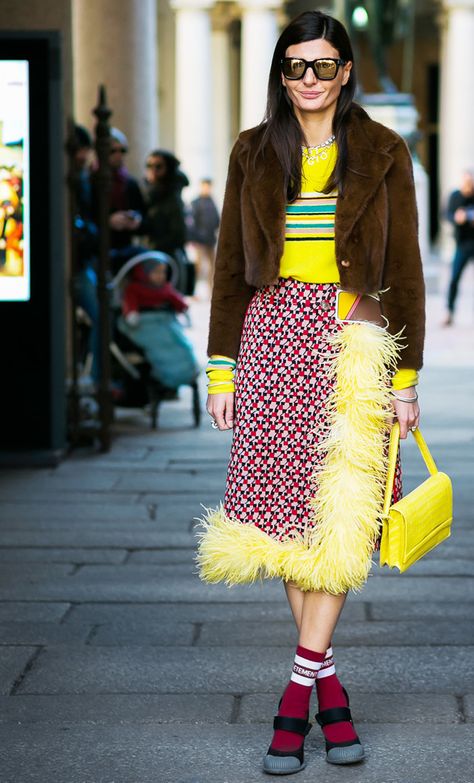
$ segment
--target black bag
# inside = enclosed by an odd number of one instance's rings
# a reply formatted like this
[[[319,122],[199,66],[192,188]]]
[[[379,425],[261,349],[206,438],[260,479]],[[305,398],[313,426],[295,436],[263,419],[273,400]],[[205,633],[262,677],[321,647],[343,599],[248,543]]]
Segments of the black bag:
[[[196,274],[195,265],[188,257],[184,249],[176,249],[172,254],[178,269],[178,279],[175,286],[183,295],[190,296],[194,295],[196,280]]]

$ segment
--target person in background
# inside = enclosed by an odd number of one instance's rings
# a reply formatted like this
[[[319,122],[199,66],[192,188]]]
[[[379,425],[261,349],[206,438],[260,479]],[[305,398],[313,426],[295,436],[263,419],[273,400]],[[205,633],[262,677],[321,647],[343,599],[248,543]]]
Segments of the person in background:
[[[132,245],[132,241],[142,222],[145,207],[143,197],[137,181],[129,173],[125,165],[125,158],[129,147],[127,138],[123,132],[116,128],[111,128],[110,135],[111,139],[109,156],[112,178],[110,197],[110,225],[111,231],[110,244],[112,251],[123,251]]]
[[[156,250],[173,255],[176,250],[183,250],[186,242],[186,234],[185,211],[182,196],[182,190],[189,185],[189,180],[179,167],[181,162],[170,152],[162,149],[156,149],[148,155],[145,166],[145,216],[140,228],[140,233],[148,236],[148,243],[151,249]]]
[[[470,170],[465,170],[462,175],[459,189],[452,192],[449,198],[447,209],[447,218],[453,224],[456,247],[452,265],[451,278],[448,293],[448,314],[444,322],[444,326],[452,326],[454,319],[455,305],[461,276],[469,261],[474,258],[474,173]]]
[[[197,275],[200,276],[203,263],[207,263],[208,283],[211,291],[214,269],[216,237],[220,219],[218,210],[212,196],[212,179],[201,179],[199,196],[191,202],[191,223],[190,238],[196,248],[196,257]]]
[[[77,269],[73,285],[76,305],[80,307],[85,314],[84,320],[88,320],[88,343],[86,349],[92,356],[91,376],[95,384],[99,378],[99,315],[97,295],[97,255],[98,229],[94,219],[93,192],[91,178],[91,169],[93,157],[93,143],[89,131],[81,125],[75,124],[68,145],[69,151],[73,157],[73,183],[76,211],[74,218],[74,237],[77,244]]]

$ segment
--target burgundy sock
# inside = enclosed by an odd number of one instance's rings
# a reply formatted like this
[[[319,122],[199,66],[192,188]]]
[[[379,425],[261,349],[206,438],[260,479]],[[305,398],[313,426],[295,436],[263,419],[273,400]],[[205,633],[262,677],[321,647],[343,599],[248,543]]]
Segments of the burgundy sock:
[[[319,668],[324,660],[325,654],[298,646],[296,652],[293,668],[290,681],[284,693],[278,715],[283,716],[307,719],[309,710],[309,705],[312,688]],[[293,751],[299,749],[305,739],[299,734],[283,730],[276,730],[272,739],[271,748],[280,751]]]
[[[332,646],[327,650],[325,660],[317,674],[316,683],[316,687],[320,712],[333,707],[348,706],[347,701],[343,691],[342,686],[335,672],[335,667],[332,652]],[[341,721],[323,727],[323,732],[326,738],[332,742],[342,742],[355,740],[357,735],[352,725],[349,721]]]

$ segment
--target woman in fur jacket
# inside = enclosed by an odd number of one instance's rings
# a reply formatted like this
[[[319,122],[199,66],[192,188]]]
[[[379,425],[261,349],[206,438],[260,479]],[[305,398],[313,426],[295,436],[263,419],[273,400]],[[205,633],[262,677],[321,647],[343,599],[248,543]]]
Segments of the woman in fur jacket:
[[[318,11],[307,11],[291,22],[278,39],[271,65],[266,116],[259,126],[241,133],[231,153],[217,254],[210,317],[207,409],[217,430],[234,429],[224,499],[218,508],[207,510],[202,522],[198,552],[200,575],[206,582],[247,583],[260,577],[281,578],[300,637],[293,666],[274,721],[274,733],[262,766],[268,774],[288,774],[304,769],[304,738],[309,729],[309,698],[315,685],[319,707],[316,717],[325,737],[327,761],[338,765],[362,761],[365,752],[350,717],[349,696],[336,675],[331,639],[349,590],[360,591],[367,578],[379,540],[387,459],[387,442],[393,415],[399,420],[402,439],[418,424],[417,371],[421,368],[424,333],[424,288],[417,234],[417,214],[411,158],[403,138],[375,121],[353,100],[356,84],[353,52],[345,28],[338,20]],[[397,469],[393,497],[400,497],[400,473]]]

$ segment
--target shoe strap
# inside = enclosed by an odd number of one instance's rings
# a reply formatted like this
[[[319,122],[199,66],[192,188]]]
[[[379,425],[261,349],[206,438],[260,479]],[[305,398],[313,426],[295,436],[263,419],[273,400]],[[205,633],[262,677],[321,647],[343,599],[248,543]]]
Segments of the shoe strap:
[[[277,715],[274,717],[273,726],[274,730],[283,730],[302,735],[303,736],[307,736],[313,725],[304,719]]]
[[[351,710],[347,707],[333,707],[335,708],[330,708],[316,714],[315,718],[318,723],[322,727],[326,725],[342,721],[347,721],[352,722]]]

